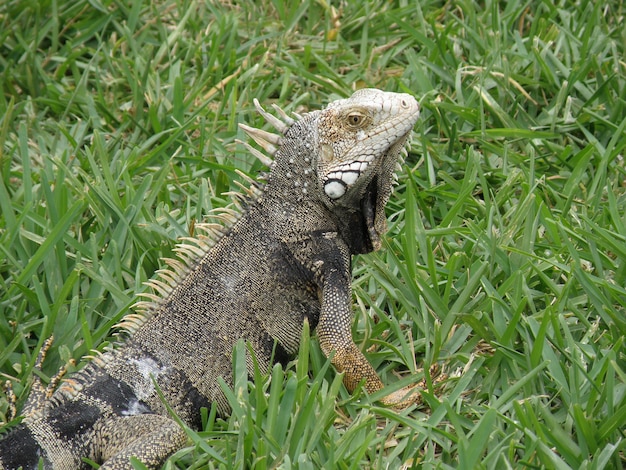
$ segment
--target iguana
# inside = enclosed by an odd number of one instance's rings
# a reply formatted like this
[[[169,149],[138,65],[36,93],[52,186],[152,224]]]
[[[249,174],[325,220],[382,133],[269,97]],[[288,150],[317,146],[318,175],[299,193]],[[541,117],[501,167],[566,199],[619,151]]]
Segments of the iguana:
[[[129,469],[131,455],[153,469],[186,444],[186,433],[170,416],[157,391],[161,391],[167,403],[189,427],[200,427],[200,409],[215,403],[220,414],[227,415],[230,408],[218,382],[219,376],[232,386],[232,354],[235,343],[242,338],[248,343],[262,368],[269,370],[271,360],[285,361],[297,353],[304,321],[316,330],[321,347],[352,392],[361,382],[368,393],[379,391],[384,385],[351,337],[351,256],[381,248],[381,237],[386,230],[385,205],[389,198],[401,155],[419,115],[419,103],[410,95],[363,88],[348,98],[332,102],[324,109],[290,117],[275,105],[277,116],[266,112],[254,99],[257,110],[281,135],[240,125],[272,158],[246,144],[250,151],[271,165],[264,184],[253,184],[242,199],[240,214],[225,228],[212,230],[212,236],[186,240],[179,250],[182,258],[165,260],[170,267],[150,283],[155,290],[150,301],[142,302],[139,311],[125,317],[123,324],[129,332],[123,343],[94,357],[83,369],[66,378],[49,397],[39,389],[27,404],[28,416],[0,440],[0,469],[37,469],[41,458],[45,469],[91,468],[82,458],[102,463],[101,469]],[[416,384],[397,391],[381,400],[387,405],[404,406],[420,400]]]

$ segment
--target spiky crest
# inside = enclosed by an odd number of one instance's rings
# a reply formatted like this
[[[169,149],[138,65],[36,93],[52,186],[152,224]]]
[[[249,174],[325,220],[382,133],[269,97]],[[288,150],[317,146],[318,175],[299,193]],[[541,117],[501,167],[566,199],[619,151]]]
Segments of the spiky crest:
[[[137,301],[133,306],[134,313],[129,313],[115,326],[121,336],[131,335],[141,327],[158,309],[163,301],[193,268],[239,219],[250,203],[260,198],[263,190],[263,184],[236,170],[237,174],[243,179],[245,183],[235,182],[241,190],[225,193],[232,199],[229,206],[212,210],[206,217],[214,222],[195,224],[196,235],[182,238],[174,250],[177,254],[177,258],[163,258],[166,267],[155,272],[157,276],[144,284],[152,289],[138,294],[146,300]],[[90,377],[94,372],[93,367],[86,367],[65,380],[58,386],[60,380],[67,370],[66,365],[51,381],[46,389],[39,383],[33,385],[35,390],[32,405],[25,405],[27,420],[35,420],[41,417],[47,408],[57,406],[62,402],[76,396],[82,389],[84,384],[90,382]],[[281,137],[272,133],[240,124],[241,129],[268,153],[273,156],[281,142]],[[295,121],[276,105],[272,106],[279,115],[280,119],[266,112],[255,98],[254,103],[257,110],[275,129],[284,134]],[[103,367],[111,356],[94,350],[90,356],[85,356],[95,367]],[[246,143],[236,140],[247,148],[253,156],[270,168],[274,160]],[[52,340],[51,337],[43,347],[35,367],[40,367]],[[110,349],[114,346],[109,345],[105,350]],[[51,394],[56,389],[59,393]]]
[[[115,326],[126,334],[131,335],[145,323],[160,306],[162,302],[189,273],[195,266],[239,219],[250,203],[259,199],[263,190],[262,184],[237,170],[237,173],[246,183],[235,182],[241,190],[225,193],[231,198],[231,204],[224,208],[216,208],[208,214],[209,223],[196,224],[194,228],[203,233],[188,237],[182,237],[174,250],[177,254],[177,258],[163,258],[166,267],[157,271],[155,278],[145,283],[152,290],[138,294],[146,300],[138,301],[133,307],[134,313],[128,314]],[[272,158],[281,144],[281,136],[240,123],[240,128],[261,147],[266,151],[269,156],[252,147],[246,142],[235,140],[245,146],[247,150],[265,166],[271,167],[273,163]],[[279,118],[267,112],[260,106],[258,100],[254,99],[255,108],[263,118],[279,132],[283,134],[297,121],[290,117],[278,105],[272,105]]]
[[[243,182],[235,181],[241,191],[234,191],[226,193],[231,199],[231,204],[224,208],[216,208],[209,213],[207,218],[213,222],[195,224],[196,232],[202,232],[189,237],[182,237],[174,250],[178,253],[176,258],[163,258],[166,267],[157,271],[155,278],[145,283],[152,290],[138,294],[146,300],[138,301],[133,307],[134,313],[127,314],[116,326],[120,335],[131,335],[141,327],[158,309],[164,300],[189,273],[194,267],[239,219],[251,201],[257,200],[262,196],[263,185],[236,169]],[[60,393],[53,397],[51,391],[55,389],[61,376],[65,371],[65,367],[46,388],[37,393],[45,397],[45,407],[52,406],[72,397],[79,393],[84,383],[89,383],[89,377],[93,372],[93,368],[87,367],[73,375],[70,379],[66,379],[58,389]],[[270,155],[274,156],[281,143],[282,136],[240,124],[242,130]],[[278,106],[272,105],[280,119],[266,112],[255,99],[254,104],[258,112],[282,135],[297,121],[290,117]],[[264,165],[271,167],[273,163],[273,158],[252,147],[246,142],[235,140],[246,147],[248,151]],[[96,366],[103,366],[110,356],[94,350],[92,356],[85,356]],[[36,419],[46,409],[33,407],[28,413],[29,419]],[[402,148],[401,157],[406,156],[406,148]],[[400,160],[397,164],[397,169],[402,169]],[[294,113],[297,119],[302,119],[300,115]],[[37,361],[39,365],[42,361],[43,357]]]

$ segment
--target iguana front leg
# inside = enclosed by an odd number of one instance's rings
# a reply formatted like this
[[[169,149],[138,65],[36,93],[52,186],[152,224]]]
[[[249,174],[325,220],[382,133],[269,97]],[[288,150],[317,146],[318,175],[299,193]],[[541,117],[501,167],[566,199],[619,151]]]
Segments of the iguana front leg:
[[[331,233],[326,233],[319,242],[320,246],[317,268],[318,280],[321,285],[321,310],[317,331],[322,350],[327,357],[332,356],[331,362],[338,371],[344,373],[344,383],[351,394],[364,379],[364,388],[369,394],[379,391],[385,386],[374,369],[354,343],[351,334],[352,318],[352,308],[350,254],[348,248]],[[398,408],[403,408],[415,403],[422,403],[418,385],[403,388],[383,398],[381,403]]]

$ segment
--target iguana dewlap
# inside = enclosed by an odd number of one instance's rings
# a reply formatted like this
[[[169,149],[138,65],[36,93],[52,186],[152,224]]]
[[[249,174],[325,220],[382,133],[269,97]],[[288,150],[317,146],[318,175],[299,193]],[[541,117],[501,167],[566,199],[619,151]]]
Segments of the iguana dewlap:
[[[265,185],[257,185],[241,198],[244,207],[227,228],[212,230],[208,237],[188,240],[179,248],[181,260],[166,260],[170,268],[151,284],[156,291],[149,302],[142,302],[139,313],[128,316],[123,325],[130,333],[124,342],[91,360],[85,368],[63,381],[50,397],[36,390],[27,404],[28,416],[0,440],[0,469],[37,469],[40,458],[48,469],[91,468],[82,458],[102,463],[101,469],[129,469],[131,455],[155,469],[186,443],[186,434],[170,417],[156,390],[155,382],[170,406],[189,427],[200,427],[200,408],[216,403],[220,414],[227,415],[230,407],[217,381],[219,376],[232,385],[232,350],[241,337],[251,346],[261,367],[269,371],[271,360],[285,360],[297,354],[304,320],[316,329],[323,352],[331,356],[334,367],[344,374],[344,383],[351,392],[361,381],[369,394],[383,387],[378,375],[352,340],[351,255],[377,250],[386,229],[385,205],[390,195],[402,150],[419,116],[419,103],[412,96],[363,88],[347,99],[331,102],[326,109],[291,118],[276,107],[280,119],[263,111],[255,100],[256,107],[281,135],[241,126],[273,159]],[[403,406],[419,399],[412,387],[385,397],[383,403]],[[269,163],[269,159],[253,148],[252,152]]]

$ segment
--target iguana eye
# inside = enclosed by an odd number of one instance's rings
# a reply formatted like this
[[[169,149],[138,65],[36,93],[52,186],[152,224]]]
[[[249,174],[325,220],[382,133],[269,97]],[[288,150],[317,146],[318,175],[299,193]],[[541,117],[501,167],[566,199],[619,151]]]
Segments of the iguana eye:
[[[348,113],[347,120],[348,124],[352,127],[362,127],[366,119],[366,115],[363,114],[358,112],[353,112],[349,114]]]

